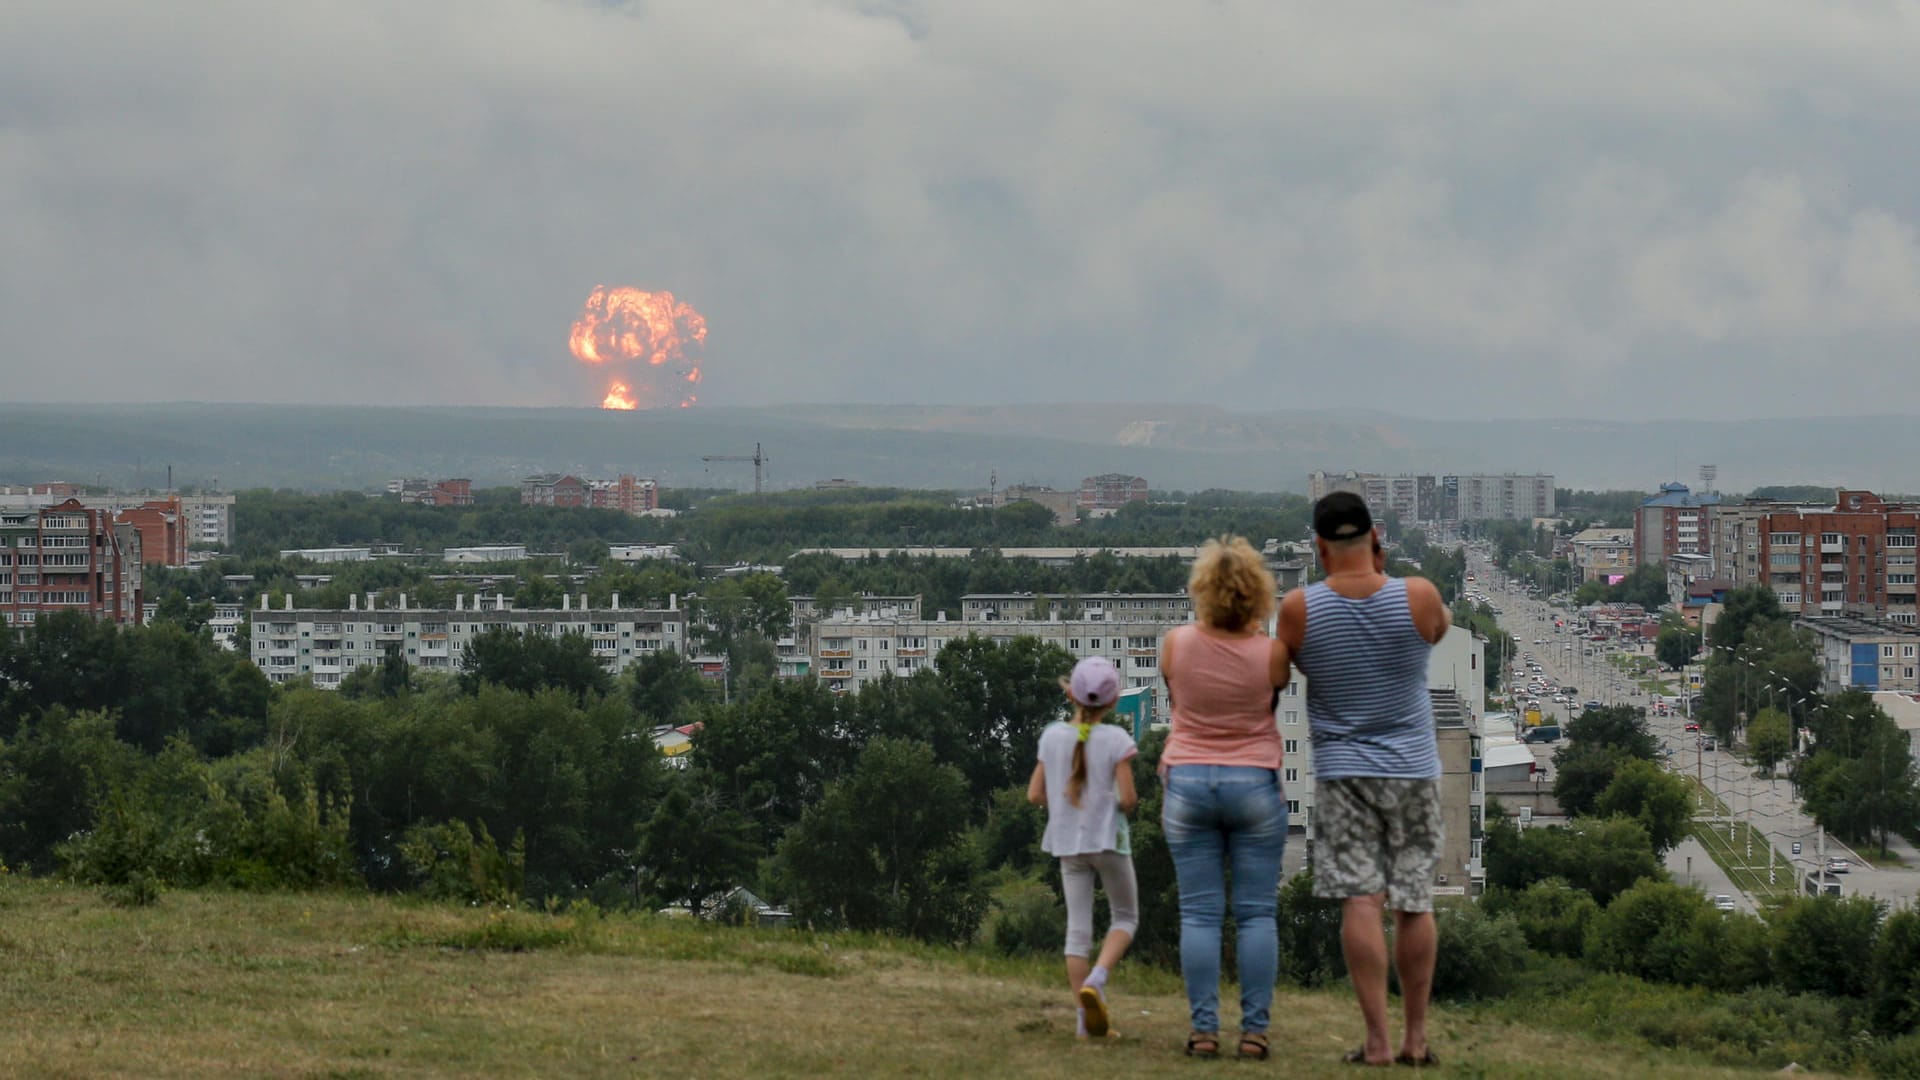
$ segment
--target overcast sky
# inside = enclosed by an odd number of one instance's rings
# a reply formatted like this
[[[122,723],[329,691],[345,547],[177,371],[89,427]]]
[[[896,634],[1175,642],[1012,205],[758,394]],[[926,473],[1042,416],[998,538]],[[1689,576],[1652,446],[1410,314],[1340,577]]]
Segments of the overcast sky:
[[[551,0],[326,0],[316,3],[11,0],[0,22],[0,395],[13,401],[193,400],[590,405],[600,385],[567,354],[567,328],[595,284],[672,290],[707,316],[707,403],[1178,400],[1255,410],[1368,406],[1410,414],[1724,417],[1920,410],[1920,8],[1911,3],[1792,0],[1220,3],[1100,0],[660,0],[610,5]]]

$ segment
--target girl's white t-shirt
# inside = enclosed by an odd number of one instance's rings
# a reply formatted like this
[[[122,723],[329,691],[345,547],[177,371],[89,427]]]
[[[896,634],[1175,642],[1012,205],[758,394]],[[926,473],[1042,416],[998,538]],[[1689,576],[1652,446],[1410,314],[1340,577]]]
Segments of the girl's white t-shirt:
[[[1113,778],[1116,765],[1133,757],[1138,750],[1128,733],[1116,725],[1104,723],[1093,726],[1086,744],[1086,781],[1078,808],[1072,804],[1066,793],[1078,731],[1076,724],[1058,720],[1044,730],[1039,740],[1037,759],[1043,767],[1047,795],[1048,821],[1041,847],[1054,857],[1110,851],[1130,854],[1129,831],[1125,816],[1119,812]]]

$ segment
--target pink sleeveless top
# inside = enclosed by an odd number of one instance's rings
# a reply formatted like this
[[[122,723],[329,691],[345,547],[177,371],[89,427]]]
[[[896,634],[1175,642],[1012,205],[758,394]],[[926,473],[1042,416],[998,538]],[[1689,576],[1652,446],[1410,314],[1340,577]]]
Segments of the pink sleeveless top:
[[[1273,639],[1263,634],[1233,639],[1215,638],[1188,624],[1170,631],[1167,638],[1173,642],[1172,671],[1162,671],[1172,696],[1171,729],[1161,759],[1162,765],[1207,764],[1280,769],[1282,761],[1282,745],[1274,714],[1274,692],[1269,673]]]

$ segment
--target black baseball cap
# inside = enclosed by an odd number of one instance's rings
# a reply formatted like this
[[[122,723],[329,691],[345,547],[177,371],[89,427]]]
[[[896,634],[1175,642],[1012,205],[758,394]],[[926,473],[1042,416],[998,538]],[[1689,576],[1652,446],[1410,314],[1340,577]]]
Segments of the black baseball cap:
[[[1319,537],[1331,541],[1348,540],[1370,532],[1373,527],[1373,520],[1364,499],[1351,492],[1335,491],[1317,501],[1313,510],[1313,529]]]

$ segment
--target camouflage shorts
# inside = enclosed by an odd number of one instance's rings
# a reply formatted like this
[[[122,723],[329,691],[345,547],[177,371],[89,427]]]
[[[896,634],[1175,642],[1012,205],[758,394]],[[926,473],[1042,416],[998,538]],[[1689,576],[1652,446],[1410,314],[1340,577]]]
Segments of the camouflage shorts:
[[[1349,898],[1386,892],[1388,909],[1409,912],[1431,911],[1433,878],[1444,836],[1438,781],[1391,778],[1346,778],[1319,781],[1314,812],[1314,892],[1322,898]]]

